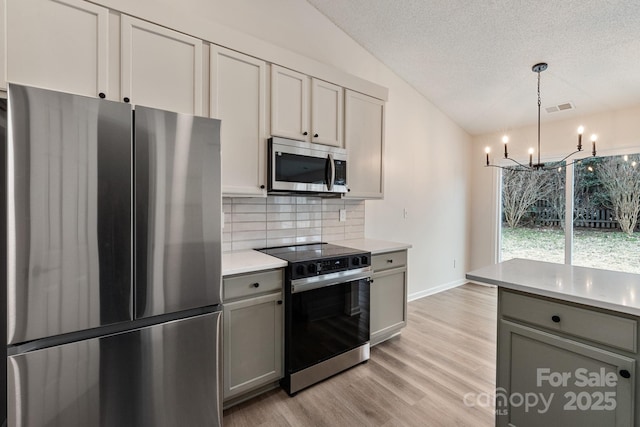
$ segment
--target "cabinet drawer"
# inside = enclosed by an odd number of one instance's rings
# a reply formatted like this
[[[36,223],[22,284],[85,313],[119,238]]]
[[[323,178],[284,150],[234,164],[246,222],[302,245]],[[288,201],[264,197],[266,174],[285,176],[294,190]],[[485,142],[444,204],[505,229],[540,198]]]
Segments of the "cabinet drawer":
[[[252,296],[268,292],[281,290],[283,285],[283,273],[281,269],[247,274],[243,274],[235,276],[223,277],[223,300],[226,301],[233,299]]]
[[[562,304],[514,293],[503,291],[501,295],[501,310],[503,316],[508,317],[550,329],[559,331],[592,341],[636,353],[637,322],[635,320],[604,313]]]
[[[402,267],[406,266],[407,262],[407,253],[404,249],[403,251],[399,251],[380,254],[374,255],[372,257],[372,265],[374,272],[376,272],[392,268]]]

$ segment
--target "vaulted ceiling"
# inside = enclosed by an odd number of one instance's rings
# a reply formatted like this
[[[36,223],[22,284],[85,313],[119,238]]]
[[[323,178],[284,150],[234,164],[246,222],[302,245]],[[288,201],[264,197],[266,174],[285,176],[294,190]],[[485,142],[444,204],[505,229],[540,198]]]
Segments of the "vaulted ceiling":
[[[548,62],[549,68],[541,74],[542,121],[564,119],[605,111],[640,105],[640,0],[543,0],[534,1],[512,0],[307,0],[316,8],[367,50],[390,68],[472,135],[501,131],[535,123],[537,119],[537,74],[530,70],[537,62]],[[570,102],[575,108],[548,113],[545,109]]]

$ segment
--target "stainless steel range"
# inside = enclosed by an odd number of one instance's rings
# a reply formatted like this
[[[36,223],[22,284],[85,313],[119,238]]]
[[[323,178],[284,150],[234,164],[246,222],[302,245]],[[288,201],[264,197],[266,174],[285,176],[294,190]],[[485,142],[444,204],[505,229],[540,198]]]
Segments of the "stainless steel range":
[[[370,288],[369,283],[372,272],[370,252],[324,243],[316,243],[263,249],[262,252],[288,261],[285,276],[285,377],[280,384],[291,396],[307,387],[369,359]]]

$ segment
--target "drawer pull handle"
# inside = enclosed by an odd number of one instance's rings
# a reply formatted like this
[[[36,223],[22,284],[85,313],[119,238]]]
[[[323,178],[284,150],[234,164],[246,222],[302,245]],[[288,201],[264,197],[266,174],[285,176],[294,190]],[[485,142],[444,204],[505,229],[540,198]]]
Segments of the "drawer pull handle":
[[[627,379],[631,377],[631,375],[629,371],[624,369],[622,370],[620,370],[620,376],[624,377],[622,378],[627,378]]]
[[[393,263],[393,259],[387,259],[386,262],[389,263]]]
[[[553,315],[551,319],[552,319],[553,322],[558,323],[559,323],[561,319],[560,318],[558,315]]]
[[[252,287],[257,288],[261,285],[258,283],[254,283],[253,282]]]

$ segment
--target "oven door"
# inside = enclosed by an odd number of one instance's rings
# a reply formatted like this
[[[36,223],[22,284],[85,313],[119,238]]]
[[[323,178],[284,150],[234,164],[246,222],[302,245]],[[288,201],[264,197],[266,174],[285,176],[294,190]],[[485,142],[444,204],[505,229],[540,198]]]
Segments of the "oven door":
[[[290,302],[287,306],[286,341],[285,363],[288,373],[294,373],[366,344],[370,338],[370,271],[359,275],[366,276],[346,281],[323,283],[321,279],[311,286],[291,285]]]

